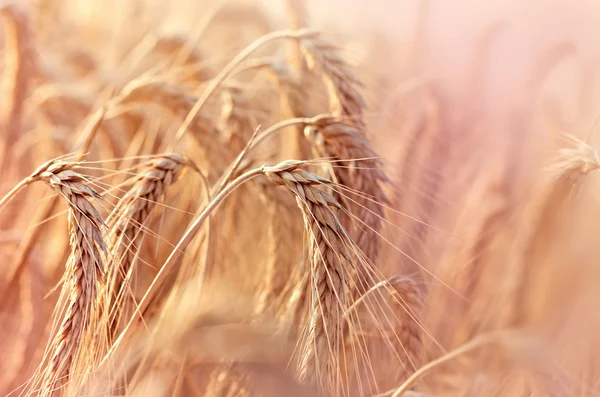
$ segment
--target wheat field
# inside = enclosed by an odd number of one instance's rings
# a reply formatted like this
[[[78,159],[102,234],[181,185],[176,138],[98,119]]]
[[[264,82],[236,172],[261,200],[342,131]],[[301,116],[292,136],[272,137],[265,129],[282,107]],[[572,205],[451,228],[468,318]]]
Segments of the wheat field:
[[[573,4],[562,0],[486,2],[418,0],[404,1],[213,0],[161,2],[149,0],[26,0],[0,2],[0,156],[2,164],[0,215],[0,396],[358,396],[362,397],[499,396],[600,396],[600,243],[600,190],[597,124],[600,7],[589,1]]]

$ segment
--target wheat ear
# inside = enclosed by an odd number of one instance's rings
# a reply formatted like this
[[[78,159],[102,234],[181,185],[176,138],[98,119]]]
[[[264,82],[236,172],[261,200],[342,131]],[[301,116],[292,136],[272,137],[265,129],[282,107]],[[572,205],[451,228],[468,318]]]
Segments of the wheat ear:
[[[183,167],[189,161],[179,154],[164,154],[153,158],[146,163],[143,170],[133,182],[133,186],[129,191],[120,201],[113,211],[107,222],[110,229],[110,252],[115,263],[109,267],[109,276],[112,298],[119,300],[125,292],[127,284],[131,277],[131,266],[142,235],[141,231],[155,206],[162,200],[168,187],[176,181]],[[116,328],[117,318],[110,322],[112,331]]]
[[[350,231],[350,225],[354,222],[355,228],[353,235],[357,244],[372,263],[376,261],[380,245],[380,240],[379,236],[385,216],[383,205],[388,202],[384,189],[389,180],[384,172],[380,167],[380,160],[371,148],[368,140],[362,136],[357,126],[339,122],[326,122],[306,127],[305,133],[313,143],[316,153],[321,157],[332,157],[336,160],[343,160],[333,164],[333,172],[336,182],[350,189],[340,201],[344,202],[351,215],[360,220],[358,224],[351,219],[346,220],[345,225]]]
[[[348,276],[352,258],[349,248],[352,243],[336,214],[336,210],[341,208],[340,204],[329,194],[319,188],[320,185],[329,184],[328,180],[298,168],[301,162],[287,161],[272,167],[264,167],[265,174],[273,183],[284,186],[295,195],[297,203],[302,212],[309,241],[311,281],[309,285],[311,292],[310,323],[308,328],[299,370],[299,378],[306,380],[316,380],[323,386],[332,387],[336,382],[335,378],[339,373],[339,357],[342,344],[343,313],[349,302]],[[329,378],[325,382],[322,377]]]
[[[93,323],[98,291],[103,282],[105,274],[101,252],[106,255],[107,250],[100,230],[104,224],[103,219],[89,199],[102,197],[85,184],[86,179],[72,169],[73,163],[57,161],[48,163],[40,169],[32,176],[32,180],[40,180],[44,182],[65,199],[69,207],[69,228],[71,251],[65,270],[65,283],[63,287],[63,293],[69,300],[65,314],[60,327],[52,342],[53,354],[45,376],[46,386],[58,380],[67,380],[73,365],[80,353],[82,337]]]
[[[321,35],[315,33],[310,35],[299,36],[299,38],[308,68],[313,71],[319,72],[329,92],[330,105],[332,113],[337,116],[348,116],[354,118],[356,122],[363,123],[363,115],[366,104],[359,90],[362,85],[360,81],[352,72],[346,61],[340,52],[339,48],[325,40]]]

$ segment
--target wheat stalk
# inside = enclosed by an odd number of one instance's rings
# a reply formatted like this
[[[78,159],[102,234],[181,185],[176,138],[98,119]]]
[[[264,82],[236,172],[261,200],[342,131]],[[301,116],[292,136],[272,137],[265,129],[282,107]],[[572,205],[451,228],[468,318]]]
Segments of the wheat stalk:
[[[2,51],[5,55],[1,86],[2,86],[2,100],[3,104],[0,108],[0,122],[5,134],[3,145],[2,159],[3,169],[9,169],[11,162],[11,151],[20,134],[25,100],[28,94],[31,81],[35,73],[35,53],[33,47],[32,33],[27,14],[18,5],[10,4],[0,8],[0,17],[5,25],[5,45]]]
[[[206,57],[201,50],[191,45],[187,37],[174,35],[161,36],[156,42],[153,49],[153,53],[160,55],[165,59],[169,60],[173,67],[184,67],[189,70],[184,80],[196,84],[200,83],[207,80],[209,76],[207,69],[202,65]]]
[[[111,99],[111,106],[116,108],[121,107],[139,105],[151,105],[160,106],[178,116],[182,115],[188,112],[194,104],[195,98],[185,93],[182,89],[160,77],[151,77],[145,76],[133,80],[124,86],[118,95]]]
[[[305,0],[286,0],[287,21],[290,28],[296,30],[308,27],[309,15]],[[296,41],[291,41],[289,48],[289,56],[291,64],[295,71],[301,78],[307,68],[301,49],[301,44]]]

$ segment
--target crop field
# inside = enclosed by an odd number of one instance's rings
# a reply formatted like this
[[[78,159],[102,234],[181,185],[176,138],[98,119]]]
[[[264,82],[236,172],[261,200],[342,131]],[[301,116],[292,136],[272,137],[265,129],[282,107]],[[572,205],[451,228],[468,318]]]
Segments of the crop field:
[[[598,134],[600,107],[600,6],[593,1],[355,0],[42,0],[0,1],[0,308],[0,396],[355,397],[600,397],[600,156]]]

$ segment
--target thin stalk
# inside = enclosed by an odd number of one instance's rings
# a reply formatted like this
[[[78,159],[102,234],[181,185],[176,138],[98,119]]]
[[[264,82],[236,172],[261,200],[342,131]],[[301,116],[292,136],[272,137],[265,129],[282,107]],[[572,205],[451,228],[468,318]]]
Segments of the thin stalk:
[[[286,38],[297,39],[307,35],[309,32],[305,30],[296,31],[284,30],[268,34],[256,40],[243,50],[223,68],[219,74],[213,79],[203,93],[198,99],[180,126],[175,135],[175,146],[178,144],[194,119],[210,97],[215,91],[234,71],[237,66],[261,47],[273,41]]]
[[[406,393],[411,386],[420,378],[430,372],[437,367],[462,355],[466,354],[485,346],[502,341],[511,335],[511,331],[500,331],[482,335],[481,335],[473,339],[469,342],[454,350],[428,363],[420,368],[415,372],[399,387],[373,397],[399,397]]]
[[[230,180],[237,170],[238,166],[242,163],[243,159],[247,157],[257,146],[269,137],[283,129],[288,127],[300,125],[310,125],[315,123],[320,120],[327,118],[333,118],[333,116],[329,114],[324,114],[311,117],[302,117],[287,119],[274,124],[259,135],[253,135],[246,150],[242,151],[232,165],[227,171],[218,186],[217,191],[221,190],[226,183]]]
[[[143,315],[154,299],[155,292],[161,288],[183,252],[192,240],[204,222],[211,214],[214,209],[235,190],[244,183],[257,176],[263,174],[263,169],[259,168],[247,172],[237,178],[228,185],[215,196],[191,225],[174,248],[143,296],[136,310],[140,316],[133,315],[130,320],[122,332],[111,347],[100,364],[102,366],[115,351],[129,331],[142,320]]]
[[[31,179],[27,178],[22,180],[9,191],[0,201],[0,210],[23,188],[30,183],[30,180]]]

